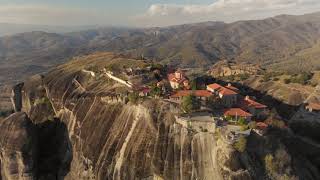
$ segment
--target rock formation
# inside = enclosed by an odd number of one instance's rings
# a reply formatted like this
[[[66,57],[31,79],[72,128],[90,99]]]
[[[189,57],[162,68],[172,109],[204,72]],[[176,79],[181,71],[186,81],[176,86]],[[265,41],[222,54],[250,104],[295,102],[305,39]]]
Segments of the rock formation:
[[[18,179],[24,180],[33,179],[36,172],[35,168],[36,166],[36,156],[38,152],[36,148],[37,144],[35,127],[25,113],[20,112],[12,115],[6,119],[0,121],[0,129],[1,133],[0,140],[0,165],[1,175],[2,179]]]
[[[257,65],[255,65],[247,63],[238,63],[225,61],[222,61],[218,62],[213,66],[209,72],[213,77],[221,77],[230,76],[234,75],[234,76],[238,75],[249,74],[256,74],[263,70]]]
[[[215,179],[245,180],[250,179],[268,179],[268,173],[264,168],[264,159],[266,154],[275,152],[282,142],[281,135],[276,142],[274,136],[260,139],[254,133],[248,140],[248,148],[245,152],[241,153],[234,149],[232,145],[225,142],[219,137],[219,133],[199,132],[189,128],[183,127],[175,122],[174,114],[169,103],[157,99],[149,99],[136,104],[120,101],[111,103],[104,99],[110,99],[119,89],[119,84],[109,83],[103,75],[91,76],[81,71],[84,66],[95,64],[99,67],[104,67],[113,56],[105,53],[104,58],[93,60],[77,60],[56,68],[43,77],[35,78],[25,82],[22,99],[24,112],[17,113],[0,122],[1,141],[1,176],[5,179],[96,179],[121,179],[143,180],[204,179],[208,180]],[[303,161],[309,166],[300,167],[302,173],[298,173],[296,169],[290,171],[290,175],[308,179],[320,179],[319,170],[308,158],[292,158],[293,167]],[[72,83],[75,78],[78,83]],[[275,146],[269,147],[270,142]],[[127,59],[120,59],[117,61],[124,61]]]

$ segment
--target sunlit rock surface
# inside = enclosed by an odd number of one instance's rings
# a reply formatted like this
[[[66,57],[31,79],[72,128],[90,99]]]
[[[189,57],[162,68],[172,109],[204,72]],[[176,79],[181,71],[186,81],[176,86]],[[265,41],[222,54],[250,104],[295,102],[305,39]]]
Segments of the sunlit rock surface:
[[[108,54],[90,56],[83,60],[73,61],[65,65],[58,67],[42,77],[34,77],[26,82],[22,90],[22,110],[27,113],[17,113],[0,123],[1,137],[1,151],[1,174],[4,179],[19,179],[20,176],[27,175],[26,177],[40,179],[68,179],[72,180],[85,179],[97,179],[134,180],[138,179],[149,180],[194,180],[198,179],[215,180],[230,179],[234,180],[261,179],[269,179],[264,166],[264,157],[269,153],[273,153],[277,148],[288,145],[282,142],[283,137],[291,140],[289,135],[260,137],[254,134],[249,137],[247,150],[243,153],[236,151],[233,146],[225,142],[215,133],[197,131],[176,123],[174,111],[169,103],[156,99],[147,99],[138,104],[126,103],[125,95],[116,94],[120,84],[110,82],[102,75],[97,74],[95,78],[82,70],[88,66],[96,65],[102,67],[125,59]],[[293,174],[298,177],[308,177],[305,179],[319,179],[319,173],[315,162],[310,162],[307,157],[292,158]],[[36,141],[30,145],[32,150],[25,152],[23,147],[29,137],[35,137]],[[14,160],[2,152],[15,152]],[[19,159],[19,153],[25,153],[26,161]],[[306,162],[304,167],[296,166],[302,162]],[[301,173],[297,173],[297,167],[301,169]],[[315,147],[313,155],[317,155]],[[28,126],[20,125],[27,122]],[[11,131],[12,127],[18,131]],[[30,128],[36,130],[26,131]],[[133,65],[135,61],[129,62]]]

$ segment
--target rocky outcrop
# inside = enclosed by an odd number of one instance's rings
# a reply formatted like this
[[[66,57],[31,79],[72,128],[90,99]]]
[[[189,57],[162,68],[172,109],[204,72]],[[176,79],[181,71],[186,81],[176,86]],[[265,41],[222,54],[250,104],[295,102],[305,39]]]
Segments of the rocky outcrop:
[[[24,83],[20,83],[20,84],[15,85],[12,89],[11,101],[15,112],[20,112],[22,108],[22,89],[24,85]]]
[[[183,126],[176,122],[175,115],[169,103],[156,99],[146,99],[136,104],[125,101],[112,100],[112,96],[118,100],[119,90],[124,91],[125,86],[115,83],[110,83],[98,74],[94,77],[81,71],[87,65],[91,65],[97,61],[84,61],[79,60],[54,69],[44,77],[32,79],[24,84],[23,109],[30,118],[31,125],[35,127],[37,143],[35,147],[37,154],[34,169],[30,170],[35,178],[42,179],[111,179],[120,180],[124,179],[133,180],[140,179],[144,180],[159,179],[169,180],[174,179],[228,179],[233,180],[264,179],[268,177],[264,165],[264,158],[266,154],[275,152],[272,148],[267,147],[268,144],[279,144],[274,137],[268,139],[266,143],[258,144],[265,141],[254,136],[248,139],[248,149],[242,153],[235,150],[233,146],[226,143],[220,139],[218,133],[200,131],[195,128]],[[303,168],[304,172],[311,174],[309,179],[317,179],[318,173],[310,173],[309,169],[316,169],[307,159],[297,158],[293,164],[299,164],[303,159],[311,165],[307,168]],[[100,68],[111,62],[104,59],[98,62]],[[304,177],[302,172],[298,177]],[[210,129],[208,126],[202,129]],[[3,146],[5,149],[10,146]],[[78,83],[73,83],[75,79]]]
[[[220,61],[213,66],[209,72],[213,77],[221,77],[232,76],[248,74],[257,74],[257,73],[262,71],[262,69],[257,65],[246,63],[239,63],[224,61]]]
[[[6,119],[0,121],[0,130],[1,134],[0,139],[0,166],[2,180],[3,179],[26,180],[35,178],[36,170],[36,166],[37,144],[36,131],[35,127],[25,113],[20,112],[12,115]]]

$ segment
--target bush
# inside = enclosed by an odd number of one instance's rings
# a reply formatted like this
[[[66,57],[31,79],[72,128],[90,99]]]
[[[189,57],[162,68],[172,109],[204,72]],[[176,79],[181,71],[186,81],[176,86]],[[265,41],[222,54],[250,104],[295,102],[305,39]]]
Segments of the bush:
[[[247,80],[250,76],[250,75],[246,73],[244,74],[239,75],[240,80],[242,81]]]
[[[190,85],[192,90],[197,90],[198,89],[197,86],[197,80],[195,79],[193,80],[191,80]]]
[[[227,116],[224,118],[228,121],[233,121],[233,118],[231,116]]]
[[[34,104],[35,106],[40,105],[46,105],[48,109],[52,108],[52,105],[49,99],[47,98],[49,97],[41,97],[43,98],[39,98],[35,100]]]
[[[274,79],[273,77],[273,81],[279,81],[279,78],[275,77]]]
[[[160,96],[162,93],[161,89],[159,87],[158,88],[156,84],[152,84],[151,89],[150,95],[151,94],[153,96]]]
[[[284,83],[287,84],[291,83],[291,80],[289,79],[284,79]]]
[[[200,103],[194,95],[191,95],[183,97],[182,106],[182,108],[185,112],[190,113],[200,108]]]
[[[128,96],[129,103],[130,102],[131,102],[135,104],[137,104],[139,100],[139,96],[137,92],[132,92],[134,93],[130,93]]]
[[[304,73],[296,74],[292,74],[290,79],[285,79],[284,82],[286,84],[292,83],[296,83],[304,85],[308,84],[310,80],[313,76],[313,74],[309,72],[302,72]]]
[[[245,120],[242,116],[241,118],[239,118],[237,123],[240,125],[247,125],[246,118]]]
[[[265,156],[265,168],[269,173],[272,172],[276,171],[276,168],[273,162],[274,157],[273,156],[272,154],[269,154]]]
[[[243,152],[245,151],[247,143],[247,139],[246,138],[242,136],[242,138],[241,136],[235,144],[234,143],[234,148],[238,151],[242,153]]]
[[[284,121],[278,120],[272,120],[272,124],[270,124],[274,127],[280,128],[281,129],[285,127],[285,125]]]
[[[291,166],[291,158],[287,152],[282,148],[280,149],[278,149],[275,153],[275,155],[269,154],[266,155],[264,160],[265,162],[265,168],[268,174],[271,179],[290,180],[295,180],[298,178],[291,174],[292,170]]]

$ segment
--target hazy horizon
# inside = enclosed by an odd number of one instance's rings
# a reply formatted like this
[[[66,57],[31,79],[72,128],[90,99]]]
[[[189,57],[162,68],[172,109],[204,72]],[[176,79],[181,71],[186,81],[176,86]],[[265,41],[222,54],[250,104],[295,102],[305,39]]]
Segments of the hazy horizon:
[[[242,20],[250,20],[261,19],[282,14],[299,15],[319,11],[320,7],[320,1],[316,0],[245,0],[175,0],[171,1],[167,0],[133,0],[129,2],[124,0],[112,1],[93,0],[89,2],[82,0],[73,0],[67,1],[57,0],[53,2],[48,0],[30,0],[27,2],[20,0],[0,0],[0,22],[4,23],[29,25],[64,26],[72,27],[77,26],[89,26],[96,25],[100,26],[141,27],[160,27],[183,24],[211,21],[217,21],[232,22]]]

